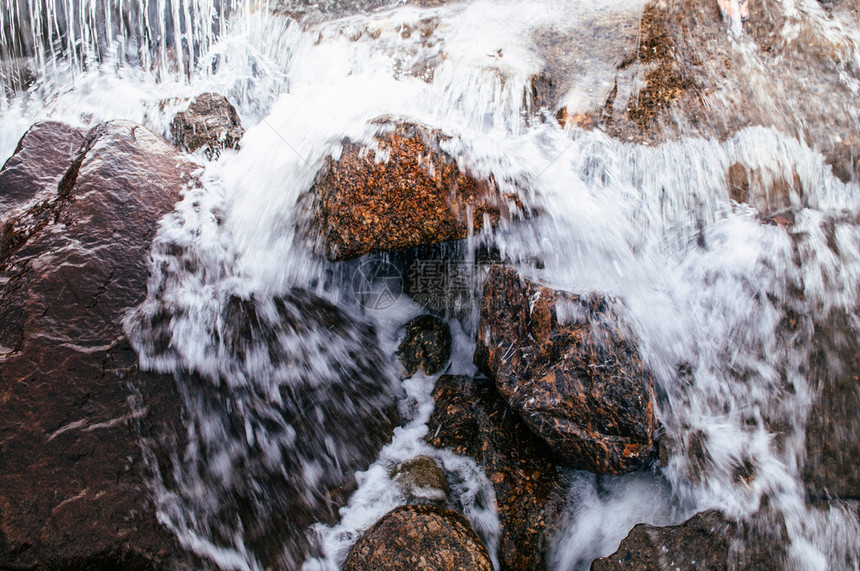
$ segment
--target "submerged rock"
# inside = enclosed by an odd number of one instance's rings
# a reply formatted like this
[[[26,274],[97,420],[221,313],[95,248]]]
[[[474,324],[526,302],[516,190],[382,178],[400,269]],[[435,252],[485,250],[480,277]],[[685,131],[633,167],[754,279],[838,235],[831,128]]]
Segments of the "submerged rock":
[[[388,513],[361,536],[351,550],[343,567],[343,571],[400,571],[408,569],[422,570],[441,569],[449,570],[460,569],[492,571],[493,567],[485,547],[467,520],[457,513],[447,509],[421,505],[399,507]]]
[[[656,421],[652,399],[652,378],[641,362],[635,348],[622,332],[607,299],[595,297],[589,299],[570,293],[551,289],[522,278],[514,269],[496,265],[491,267],[484,291],[475,360],[476,364],[495,380],[498,389],[530,429],[546,441],[556,454],[575,467],[599,473],[621,474],[640,467],[654,453]]]
[[[591,566],[591,571],[640,570],[656,570],[664,568],[707,571],[728,570],[729,541],[726,537],[729,525],[719,512],[709,511],[698,514],[682,525],[661,528],[642,524],[637,525],[621,543],[617,551],[611,555],[594,561]]]
[[[72,159],[63,143],[51,158],[28,148],[32,138],[76,144],[78,131],[54,123],[32,128],[9,163],[21,186],[50,198],[11,219],[13,227],[22,228],[16,248],[0,261],[0,474],[0,568],[114,568],[145,569],[182,567],[187,560],[172,534],[158,524],[145,482],[147,470],[136,435],[139,431],[157,440],[164,424],[179,421],[179,405],[172,377],[139,372],[136,357],[123,332],[122,318],[146,293],[148,251],[160,217],[172,209],[193,169],[174,148],[143,127],[129,122],[112,122],[95,127],[86,136],[82,151]],[[65,175],[58,181],[65,160]]]
[[[312,551],[307,527],[318,522],[335,524],[340,509],[356,488],[355,471],[367,469],[397,427],[398,378],[379,347],[376,330],[358,316],[306,290],[294,288],[272,298],[230,296],[220,308],[219,325],[205,351],[210,356],[206,363],[183,361],[169,341],[175,313],[152,297],[134,315],[135,322],[146,326],[132,336],[142,355],[174,363],[185,422],[175,430],[192,432],[186,449],[166,449],[170,460],[162,470],[163,478],[157,482],[171,497],[169,511],[188,531],[223,549],[230,549],[240,536],[248,559],[265,568],[298,569]],[[176,250],[172,244],[158,243],[153,251]]]
[[[421,370],[428,375],[438,374],[448,362],[451,352],[452,339],[450,329],[446,322],[432,315],[421,315],[407,322],[405,329],[405,338],[398,347],[397,354],[409,377]]]
[[[458,167],[456,159],[441,149],[439,144],[449,138],[440,132],[416,124],[402,123],[384,126],[371,146],[344,139],[341,155],[337,160],[329,160],[311,190],[313,202],[309,233],[320,237],[323,254],[333,261],[347,260],[376,252],[401,250],[421,245],[433,244],[467,237],[470,227],[479,232],[486,223],[495,224],[503,217],[522,209],[516,196],[501,198],[495,180],[478,180]]]
[[[432,458],[422,455],[402,463],[396,467],[393,478],[400,486],[410,502],[435,504],[439,502],[444,503],[450,493],[450,488],[444,472]]]
[[[234,107],[224,96],[213,93],[204,93],[193,100],[186,111],[177,113],[170,127],[171,134],[179,148],[188,152],[194,152],[201,148],[205,148],[204,152],[209,159],[218,158],[222,149],[237,149],[244,132],[239,117]]]
[[[445,375],[437,380],[433,393],[435,408],[428,422],[428,443],[435,447],[449,448],[456,454],[471,457],[482,467],[493,486],[502,530],[499,549],[499,561],[502,569],[545,569],[552,529],[561,507],[563,492],[558,471],[551,460],[551,452],[508,407],[496,390],[492,381]]]

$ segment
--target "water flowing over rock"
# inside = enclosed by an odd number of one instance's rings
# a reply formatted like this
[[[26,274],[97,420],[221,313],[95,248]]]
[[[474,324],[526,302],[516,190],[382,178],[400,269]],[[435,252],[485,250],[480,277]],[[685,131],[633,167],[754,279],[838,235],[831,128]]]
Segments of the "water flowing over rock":
[[[150,286],[151,297],[130,317],[132,340],[146,363],[167,363],[176,371],[186,425],[192,427],[187,448],[154,449],[171,459],[160,467],[160,476],[152,482],[160,511],[188,548],[202,549],[194,540],[203,536],[212,548],[202,554],[236,546],[237,541],[255,564],[288,569],[297,568],[312,549],[306,535],[308,526],[318,522],[333,523],[355,487],[355,471],[366,469],[389,439],[397,422],[395,375],[380,350],[375,329],[351,313],[299,287],[272,298],[230,295],[220,306],[218,335],[199,351],[208,356],[200,363],[176,353],[167,308],[170,302],[160,297],[158,286]],[[175,243],[155,241],[155,259],[183,254]],[[156,283],[165,283],[177,276],[156,274]],[[176,426],[178,440],[184,427]]]
[[[552,454],[544,442],[537,438],[509,408],[499,395],[491,381],[465,377],[444,375],[437,380],[433,393],[435,408],[428,422],[428,443],[436,447],[449,448],[456,454],[472,457],[482,466],[493,485],[502,531],[499,552],[500,568],[510,570],[547,568],[546,558],[554,525],[560,512],[562,483],[558,470],[551,460]]]
[[[485,547],[466,519],[451,510],[429,506],[400,506],[382,518],[360,538],[351,551],[343,567],[344,571],[399,571],[405,569],[463,569],[492,571],[493,567]]]
[[[644,369],[635,350],[620,329],[606,299],[595,297],[590,299],[542,286],[520,276],[514,269],[496,265],[491,267],[483,297],[475,363],[495,380],[499,391],[532,430],[543,438],[558,455],[575,467],[601,473],[620,474],[637,468],[653,455],[656,421],[652,400],[652,380],[649,372]]]
[[[343,141],[343,148],[338,160],[329,160],[311,191],[315,201],[311,232],[320,236],[324,253],[330,260],[347,260],[375,252],[392,251],[465,238],[471,230],[480,231],[486,223],[496,224],[502,216],[509,216],[522,210],[516,196],[501,198],[494,180],[478,180],[460,170],[455,159],[439,147],[449,137],[438,131],[414,124],[402,123],[384,127],[371,146],[348,140]]]
[[[194,152],[203,147],[206,158],[218,158],[222,149],[237,149],[244,132],[238,115],[233,105],[222,95],[211,93],[204,93],[193,100],[186,111],[177,113],[170,126],[171,134],[178,147],[189,152]]]
[[[160,217],[171,209],[191,179],[191,168],[173,148],[145,128],[129,122],[111,122],[91,129],[80,152],[69,163],[57,189],[59,161],[69,156],[62,143],[49,160],[28,145],[34,140],[75,142],[79,131],[54,124],[40,124],[29,131],[9,165],[18,181],[40,195],[54,195],[11,220],[13,228],[27,228],[8,257],[1,261],[0,312],[3,324],[0,328],[0,436],[0,568],[169,568],[181,566],[184,557],[174,538],[158,524],[145,484],[145,468],[133,426],[158,437],[159,426],[170,419],[178,422],[179,411],[172,377],[139,372],[136,356],[124,335],[121,321],[126,311],[141,300],[146,293],[147,252]],[[134,400],[144,399],[141,408],[129,405]]]
[[[432,375],[438,373],[447,364],[450,357],[452,340],[449,325],[437,317],[430,315],[421,315],[409,321],[405,327],[405,338],[397,349],[397,354],[408,376],[412,376],[419,370],[423,370],[425,374]]]

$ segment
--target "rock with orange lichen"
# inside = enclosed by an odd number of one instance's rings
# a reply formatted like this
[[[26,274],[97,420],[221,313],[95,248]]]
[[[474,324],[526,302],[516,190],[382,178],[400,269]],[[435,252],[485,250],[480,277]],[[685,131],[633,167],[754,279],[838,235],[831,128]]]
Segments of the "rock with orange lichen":
[[[553,461],[551,452],[544,442],[530,431],[519,417],[511,411],[489,379],[444,375],[436,381],[433,393],[435,408],[428,422],[427,442],[435,447],[449,448],[456,454],[473,458],[483,469],[493,486],[501,528],[498,555],[501,570],[546,569],[548,552],[552,532],[560,518],[565,492],[558,469]]]
[[[372,147],[346,139],[339,159],[327,161],[311,191],[314,203],[311,209],[310,233],[319,235],[319,244],[325,256],[332,261],[348,260],[375,252],[392,251],[466,238],[471,227],[478,232],[487,223],[495,225],[503,217],[521,209],[516,197],[501,198],[495,180],[479,180],[460,170],[455,159],[439,148],[447,138],[443,133],[413,124],[384,125]]]
[[[400,506],[387,514],[362,535],[351,550],[343,567],[344,571],[383,571],[453,569],[467,569],[477,571],[492,571],[493,567],[486,548],[467,520],[460,515],[448,509],[425,505]]]
[[[653,455],[657,425],[652,397],[652,377],[642,364],[635,348],[625,337],[607,299],[594,296],[590,298],[548,288],[521,277],[514,268],[492,266],[484,289],[475,363],[495,380],[497,388],[530,429],[545,440],[556,454],[574,467],[601,473],[620,474],[636,469]]]

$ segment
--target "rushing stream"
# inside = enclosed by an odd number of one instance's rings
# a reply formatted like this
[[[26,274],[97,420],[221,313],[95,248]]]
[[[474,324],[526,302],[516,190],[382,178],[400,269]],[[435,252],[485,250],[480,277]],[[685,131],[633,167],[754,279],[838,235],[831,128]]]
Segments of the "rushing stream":
[[[635,96],[641,73],[620,64],[636,53],[644,4],[641,0],[479,0],[432,7],[380,2],[352,11],[324,3],[315,12],[300,2],[204,0],[8,0],[0,9],[0,67],[5,95],[0,98],[0,156],[8,158],[26,127],[45,117],[83,126],[118,118],[134,120],[167,137],[171,118],[200,92],[221,92],[236,106],[246,131],[239,151],[224,151],[216,162],[200,160],[202,182],[163,221],[152,248],[149,295],[125,324],[144,368],[177,375],[187,423],[186,447],[174,451],[170,474],[155,473],[151,485],[161,520],[187,548],[223,569],[259,569],[272,560],[287,568],[338,569],[356,536],[403,500],[389,473],[392,466],[422,453],[432,456],[449,472],[454,500],[492,552],[500,533],[488,479],[474,462],[424,444],[434,378],[418,375],[401,383],[394,365],[398,330],[421,309],[404,294],[383,306],[368,304],[354,285],[363,260],[339,264],[321,261],[295,232],[301,196],[345,137],[370,142],[383,115],[427,125],[453,136],[443,146],[467,171],[494,178],[505,193],[516,193],[537,215],[481,231],[459,245],[463,264],[479,268],[474,252],[490,244],[503,259],[545,283],[574,292],[601,292],[622,300],[623,317],[655,379],[663,438],[661,465],[618,478],[571,470],[563,526],[553,541],[551,563],[556,570],[587,569],[593,559],[611,554],[635,524],[675,525],[710,507],[780,538],[791,569],[859,569],[860,533],[856,503],[835,499],[812,502],[804,485],[807,428],[826,379],[844,373],[839,353],[856,354],[860,335],[860,186],[837,177],[821,150],[836,137],[856,137],[860,126],[860,29],[848,19],[831,18],[815,0],[769,0],[767,9],[784,14],[786,24],[776,32],[794,47],[771,70],[740,22],[724,22],[730,53],[713,57],[701,46],[701,73],[719,82],[718,61],[729,57],[753,89],[744,96],[728,85],[705,96],[715,125],[731,125],[741,104],[748,120],[723,139],[678,121],[669,142],[645,144],[557,122],[542,112],[530,80],[545,69],[564,70],[558,98],[571,115],[604,104],[614,85],[616,109]],[[340,377],[386,379],[380,386],[401,398],[401,424],[332,524],[315,523],[307,532],[317,547],[304,563],[263,543],[269,524],[297,505],[313,504],[331,472],[350,468],[358,452],[342,445],[354,430],[375,430],[361,411],[383,397],[358,384],[346,394],[325,392]],[[449,373],[471,375],[478,306],[449,317],[455,342]],[[739,161],[759,173],[747,205],[731,201],[725,173]],[[839,61],[822,64],[799,45],[836,46]],[[322,322],[336,313],[348,321],[334,347]],[[383,356],[363,355],[367,336],[379,334]],[[331,304],[319,309],[295,291],[312,290]],[[793,223],[762,223],[763,218],[785,211]],[[302,427],[284,423],[284,409],[304,418]],[[243,319],[272,334],[243,333]],[[303,25],[290,18],[300,9],[314,12]],[[223,512],[237,500],[243,513]]]

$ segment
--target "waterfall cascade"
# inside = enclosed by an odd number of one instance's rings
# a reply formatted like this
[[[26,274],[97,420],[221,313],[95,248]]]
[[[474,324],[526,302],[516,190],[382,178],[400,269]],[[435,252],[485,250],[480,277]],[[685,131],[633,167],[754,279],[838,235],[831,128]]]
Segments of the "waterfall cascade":
[[[493,552],[500,534],[491,483],[473,461],[425,444],[434,378],[420,373],[400,383],[393,365],[399,327],[422,310],[404,294],[380,311],[362,304],[354,280],[366,260],[397,261],[380,255],[340,264],[321,260],[296,231],[303,196],[346,138],[371,145],[386,119],[430,126],[448,135],[441,146],[464,170],[490,180],[534,209],[534,217],[485,227],[455,247],[480,282],[482,248],[543,283],[580,293],[611,295],[655,381],[662,462],[623,477],[567,470],[566,507],[549,558],[552,569],[578,570],[613,552],[634,524],[675,525],[711,507],[780,544],[783,566],[794,569],[859,569],[860,531],[856,496],[814,497],[805,484],[821,459],[808,443],[829,412],[821,403],[846,402],[828,393],[856,373],[860,268],[860,190],[856,173],[838,174],[833,149],[856,153],[859,138],[860,30],[856,9],[830,12],[814,0],[780,0],[754,5],[750,23],[725,22],[709,31],[716,39],[688,49],[693,78],[714,87],[698,97],[710,114],[696,124],[679,112],[664,121],[666,140],[648,141],[555,118],[562,106],[569,117],[614,113],[645,101],[643,86],[661,64],[637,59],[643,39],[639,24],[651,13],[644,1],[475,0],[449,4],[378,2],[352,13],[326,4],[303,25],[290,18],[308,4],[217,0],[8,0],[0,6],[0,155],[7,157],[28,125],[46,118],[86,127],[111,119],[132,119],[167,137],[172,116],[199,92],[220,92],[234,103],[247,130],[238,151],[226,151],[213,163],[199,158],[201,187],[190,190],[161,225],[152,247],[148,296],[126,319],[125,329],[145,369],[175,375],[187,420],[185,449],[172,450],[170,469],[154,466],[151,487],[160,522],[202,559],[223,569],[338,568],[358,534],[401,501],[390,468],[419,454],[432,455],[450,476],[453,501]],[[387,394],[399,397],[401,424],[358,483],[345,508],[325,522],[303,521],[315,550],[302,562],[292,550],[265,542],[295,506],[315,505],[368,450],[348,446],[355,426],[377,431],[379,419],[366,416]],[[471,375],[478,311],[475,290],[463,313],[448,316],[455,339],[449,374]],[[738,163],[747,172],[747,200],[731,195],[727,175]],[[766,37],[753,29],[765,9],[774,25]],[[693,21],[715,6],[687,2]],[[844,430],[856,430],[858,410],[848,408]]]

